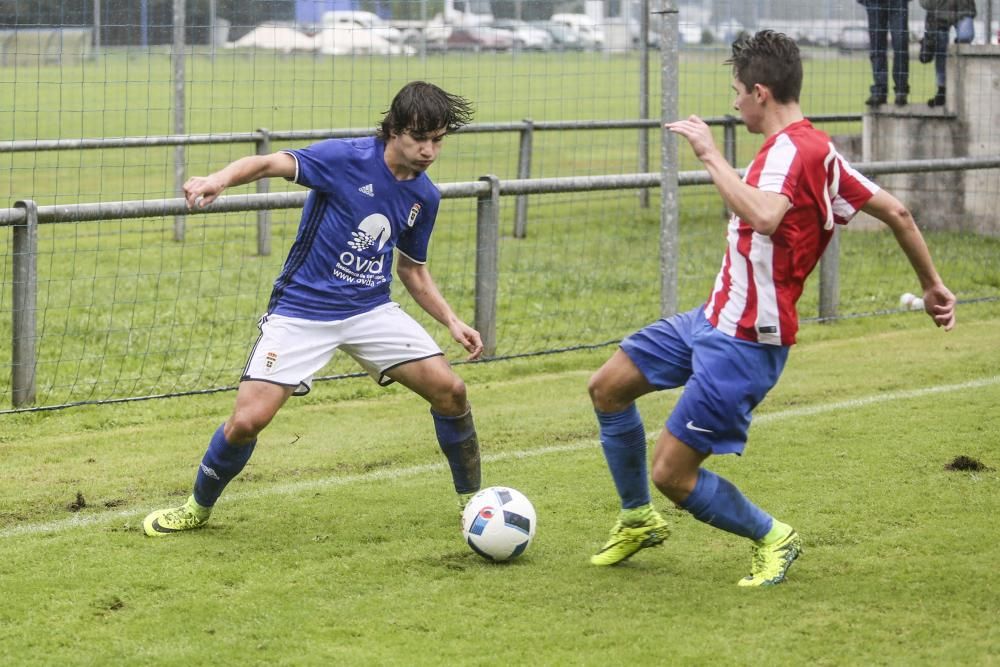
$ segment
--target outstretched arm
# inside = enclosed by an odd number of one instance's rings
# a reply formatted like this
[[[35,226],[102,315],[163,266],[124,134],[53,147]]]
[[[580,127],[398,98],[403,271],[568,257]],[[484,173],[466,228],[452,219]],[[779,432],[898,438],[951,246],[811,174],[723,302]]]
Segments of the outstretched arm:
[[[665,124],[667,129],[686,138],[690,144],[695,155],[705,166],[728,208],[758,233],[768,235],[775,231],[791,205],[788,199],[783,195],[758,189],[743,182],[738,173],[725,159],[717,148],[708,125],[700,117],[692,115],[686,119]]]
[[[938,326],[948,330],[955,326],[955,298],[951,291],[944,285],[936,270],[924,239],[908,209],[893,196],[884,190],[880,190],[866,204],[862,210],[887,224],[893,232],[898,243],[906,255],[918,278],[923,290],[924,308]]]
[[[482,355],[483,345],[480,333],[459,319],[438,289],[426,265],[414,261],[402,253],[397,253],[397,273],[404,286],[418,304],[422,308],[439,322],[447,327],[454,339],[464,347],[469,354],[468,359],[473,361]]]
[[[280,152],[267,155],[258,155],[241,158],[231,163],[222,169],[207,176],[197,176],[189,178],[183,185],[183,189],[188,208],[203,207],[215,200],[225,188],[246,184],[267,177],[282,177],[290,179],[295,177],[296,165],[295,158],[287,153]]]

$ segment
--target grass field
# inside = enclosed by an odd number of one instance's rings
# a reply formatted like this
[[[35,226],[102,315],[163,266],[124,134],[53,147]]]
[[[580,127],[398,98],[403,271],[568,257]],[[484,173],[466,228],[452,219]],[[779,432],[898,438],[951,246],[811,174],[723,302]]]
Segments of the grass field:
[[[185,498],[209,434],[228,415],[232,394],[5,416],[0,441],[4,474],[0,480],[0,663],[15,665],[327,665],[564,665],[647,664],[990,665],[1000,661],[997,512],[1000,495],[1000,305],[985,302],[960,308],[958,328],[946,335],[917,312],[805,326],[780,384],[758,410],[747,454],[708,462],[764,507],[799,528],[807,550],[781,588],[749,591],[734,586],[750,563],[743,541],[700,524],[660,500],[674,532],[666,544],[613,569],[594,569],[586,558],[604,540],[616,508],[585,390],[587,377],[610,354],[611,348],[459,368],[469,386],[485,457],[484,482],[515,486],[533,500],[540,519],[535,542],[520,560],[501,566],[482,561],[461,543],[449,481],[424,404],[401,389],[379,390],[368,379],[320,383],[309,397],[292,401],[265,433],[252,461],[225,493],[210,524],[201,531],[153,541],[138,531],[145,512]],[[639,401],[651,437],[656,434],[678,393],[666,392]],[[961,454],[989,467],[979,472],[945,470]]]

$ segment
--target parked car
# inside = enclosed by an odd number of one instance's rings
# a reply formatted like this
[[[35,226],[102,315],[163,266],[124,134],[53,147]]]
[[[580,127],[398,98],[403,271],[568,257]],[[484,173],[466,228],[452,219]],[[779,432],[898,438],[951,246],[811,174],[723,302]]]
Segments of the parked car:
[[[509,31],[486,26],[454,27],[446,40],[447,49],[477,51],[503,51],[513,49],[514,35]]]
[[[323,13],[323,26],[336,25],[352,29],[366,31],[393,44],[402,44],[402,32],[389,24],[376,14],[364,11],[337,10]]]
[[[514,48],[521,50],[550,50],[553,46],[554,38],[547,30],[516,19],[498,19],[493,21],[492,27],[512,32],[514,39]]]
[[[415,51],[410,47],[390,42],[376,34],[366,30],[349,27],[341,23],[329,23],[324,25],[315,37],[317,51],[327,55],[390,55],[411,54]]]
[[[861,51],[867,51],[869,48],[869,36],[867,27],[863,26],[847,26],[842,29],[837,45],[838,49],[844,52]]]
[[[588,15],[569,13],[556,13],[551,16],[551,22],[564,24],[579,35],[584,48],[593,49],[600,49],[604,47],[605,41],[605,36],[599,23]]]
[[[226,48],[242,49],[240,48],[273,50],[285,53],[314,51],[317,47],[315,38],[298,29],[295,24],[282,22],[266,22],[257,26],[252,30],[235,41],[226,44]]]
[[[532,26],[545,30],[552,36],[552,48],[556,50],[582,50],[584,46],[580,35],[564,24],[547,21],[536,21],[531,23]]]
[[[404,30],[402,36],[402,44],[414,49],[426,48],[431,51],[441,51],[447,49],[447,40],[453,30],[452,26],[444,24],[439,14],[421,28],[410,27]]]

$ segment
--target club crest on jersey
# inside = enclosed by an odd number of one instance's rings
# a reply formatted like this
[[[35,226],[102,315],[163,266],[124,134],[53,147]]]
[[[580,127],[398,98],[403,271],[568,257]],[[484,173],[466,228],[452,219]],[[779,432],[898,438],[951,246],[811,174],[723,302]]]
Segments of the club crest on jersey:
[[[265,358],[265,369],[269,372],[274,371],[277,365],[278,355],[276,352],[271,351],[266,353]]]
[[[411,228],[414,224],[419,213],[421,209],[421,205],[418,203],[414,203],[410,210],[407,220],[407,226]]]

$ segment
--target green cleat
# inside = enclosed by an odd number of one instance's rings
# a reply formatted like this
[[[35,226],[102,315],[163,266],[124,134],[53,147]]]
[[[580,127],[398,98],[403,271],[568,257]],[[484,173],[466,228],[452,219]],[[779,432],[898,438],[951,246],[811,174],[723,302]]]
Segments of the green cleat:
[[[738,585],[742,587],[753,587],[772,586],[783,582],[790,566],[803,552],[801,540],[794,528],[782,539],[770,545],[765,545],[754,541],[751,573],[739,581]]]
[[[144,519],[143,526],[145,534],[152,537],[167,535],[177,532],[201,527],[206,524],[212,511],[211,507],[202,507],[197,503],[192,495],[183,505],[179,507],[155,511],[150,514]]]
[[[601,549],[589,559],[593,565],[604,566],[614,565],[627,559],[642,549],[659,545],[666,539],[669,533],[667,524],[660,514],[650,507],[644,515],[641,523],[636,524],[624,523],[620,518],[612,528],[610,538]]]
[[[479,491],[474,491],[472,492],[463,493],[459,492],[457,495],[457,500],[459,512],[461,514],[463,513],[465,508],[468,503]]]

